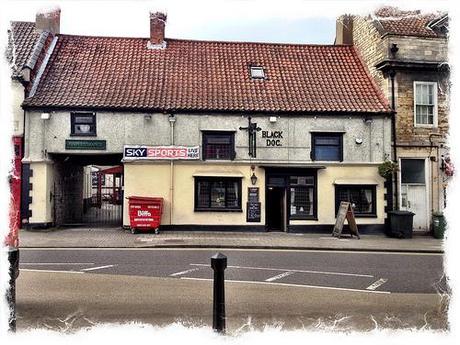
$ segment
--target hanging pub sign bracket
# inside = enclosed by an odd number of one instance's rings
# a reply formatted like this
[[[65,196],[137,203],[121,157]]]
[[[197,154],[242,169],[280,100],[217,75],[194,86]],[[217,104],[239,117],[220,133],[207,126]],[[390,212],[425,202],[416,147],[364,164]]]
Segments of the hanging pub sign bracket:
[[[259,127],[257,127],[257,123],[252,123],[251,120],[251,116],[248,116],[248,127],[239,127],[240,130],[244,130],[248,131],[248,143],[249,149],[248,153],[249,157],[256,158],[256,133],[262,129]]]
[[[333,231],[332,236],[340,239],[344,225],[345,219],[347,219],[352,239],[354,234],[359,240],[360,238],[356,222],[351,204],[348,202],[343,202],[343,200],[340,204],[339,209],[337,213],[336,220]]]

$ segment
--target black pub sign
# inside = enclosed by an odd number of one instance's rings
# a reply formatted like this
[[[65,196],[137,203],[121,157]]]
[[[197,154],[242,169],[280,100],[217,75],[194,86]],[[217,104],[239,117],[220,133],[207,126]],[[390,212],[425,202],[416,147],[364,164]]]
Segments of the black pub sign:
[[[269,147],[281,147],[282,145],[283,133],[283,131],[262,131],[261,134],[262,134],[262,138],[266,140],[266,146]]]

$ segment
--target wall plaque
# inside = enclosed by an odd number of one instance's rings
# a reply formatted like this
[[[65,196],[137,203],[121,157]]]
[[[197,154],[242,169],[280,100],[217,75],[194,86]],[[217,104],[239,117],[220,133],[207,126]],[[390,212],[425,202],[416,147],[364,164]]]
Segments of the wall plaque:
[[[106,150],[106,140],[66,140],[65,143],[65,149],[68,150]]]

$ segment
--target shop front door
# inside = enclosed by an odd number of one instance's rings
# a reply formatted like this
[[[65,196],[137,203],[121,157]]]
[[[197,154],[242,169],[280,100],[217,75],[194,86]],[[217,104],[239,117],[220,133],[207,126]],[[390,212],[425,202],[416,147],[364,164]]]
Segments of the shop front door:
[[[414,213],[413,224],[414,231],[429,231],[428,206],[426,174],[426,164],[425,159],[401,159],[401,209],[409,211]]]
[[[285,196],[286,192],[285,187],[267,187],[267,206],[266,211],[267,223],[267,227],[269,231],[285,231]]]

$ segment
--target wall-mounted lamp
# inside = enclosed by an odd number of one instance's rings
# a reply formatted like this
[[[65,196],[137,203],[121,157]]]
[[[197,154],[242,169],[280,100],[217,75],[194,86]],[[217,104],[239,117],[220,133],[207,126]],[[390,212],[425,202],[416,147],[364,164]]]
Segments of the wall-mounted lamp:
[[[256,185],[258,179],[254,172],[253,173],[251,177],[250,177],[252,185]]]
[[[270,116],[269,119],[270,123],[276,123],[277,121],[277,117],[275,116]]]
[[[363,120],[364,123],[367,124],[371,124],[373,121],[374,120],[370,117],[365,117]]]
[[[390,51],[392,55],[393,59],[394,58],[399,49],[397,45],[398,44],[393,43],[391,46]]]
[[[145,116],[144,114],[144,119],[147,120],[151,120],[152,119],[152,115],[148,114],[146,114]]]
[[[41,113],[41,119],[44,120],[49,120],[51,116],[51,114],[49,113]]]
[[[169,117],[169,121],[171,122],[175,122],[176,120],[176,118],[174,114],[170,114]]]

